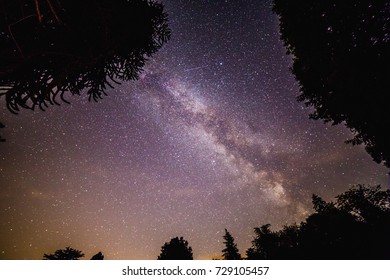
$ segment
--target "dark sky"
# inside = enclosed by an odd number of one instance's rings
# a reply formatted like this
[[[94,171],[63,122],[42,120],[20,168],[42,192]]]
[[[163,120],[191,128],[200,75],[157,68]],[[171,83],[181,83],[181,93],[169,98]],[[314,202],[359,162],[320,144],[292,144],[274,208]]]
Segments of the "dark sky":
[[[87,258],[101,250],[108,259],[156,259],[164,242],[181,235],[190,242],[197,260],[221,256],[223,234],[225,227],[233,234],[243,255],[253,238],[253,228],[270,222],[275,230],[287,223],[300,222],[311,212],[311,194],[315,193],[328,200],[357,183],[387,185],[386,168],[374,163],[361,147],[353,147],[343,143],[352,136],[344,126],[333,127],[308,118],[310,109],[297,102],[298,86],[289,70],[291,63],[279,38],[277,17],[272,13],[270,0],[220,1],[190,1],[168,0],[163,2],[169,15],[172,38],[148,63],[139,81],[124,83],[113,90],[99,103],[88,103],[86,97],[68,97],[72,104],[51,107],[45,112],[22,111],[17,117],[6,111],[3,99],[0,119],[8,126],[0,133],[8,139],[0,148],[0,259],[41,259],[44,254],[69,245],[84,252]]]

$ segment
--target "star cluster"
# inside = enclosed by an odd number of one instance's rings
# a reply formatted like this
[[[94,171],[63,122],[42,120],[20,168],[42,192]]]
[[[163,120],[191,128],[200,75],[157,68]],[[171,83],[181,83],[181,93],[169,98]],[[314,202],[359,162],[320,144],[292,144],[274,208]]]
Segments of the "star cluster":
[[[108,96],[98,103],[90,103],[83,98],[67,97],[72,103],[50,108],[45,112],[25,111],[16,116],[2,108],[0,116],[7,126],[4,135],[8,141],[0,146],[0,259],[40,259],[44,254],[69,246],[82,250],[88,257],[101,250],[108,259],[156,259],[163,243],[176,236],[184,236],[193,248],[195,259],[210,259],[221,255],[223,230],[228,229],[235,238],[242,253],[250,246],[253,227],[269,223],[276,229],[286,224],[302,221],[311,210],[310,196],[313,192],[329,200],[355,183],[386,185],[386,169],[374,163],[362,148],[345,145],[344,140],[351,138],[350,132],[342,126],[335,127],[307,119],[310,109],[297,102],[298,86],[289,70],[291,59],[286,54],[278,33],[278,19],[271,11],[271,1],[175,1],[165,0],[164,4],[170,17],[172,39],[146,66],[138,81],[125,83],[108,92]]]

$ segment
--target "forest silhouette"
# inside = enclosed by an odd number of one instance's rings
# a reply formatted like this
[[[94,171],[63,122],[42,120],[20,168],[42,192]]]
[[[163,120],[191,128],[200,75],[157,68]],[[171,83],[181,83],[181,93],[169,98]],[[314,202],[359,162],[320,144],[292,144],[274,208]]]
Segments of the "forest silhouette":
[[[246,257],[242,257],[232,235],[225,228],[224,247],[221,251],[221,259],[228,260],[237,260],[241,259],[254,260],[319,260],[358,259],[365,260],[390,259],[390,190],[384,190],[379,186],[373,186],[355,185],[345,192],[337,196],[335,202],[327,202],[317,195],[312,195],[312,200],[314,212],[299,224],[286,225],[280,230],[272,232],[270,223],[254,228],[255,235],[251,247],[246,250]],[[182,237],[175,237],[163,245],[158,260],[193,260],[193,248],[189,246],[189,242]],[[44,259],[53,260],[77,260],[84,256],[81,251],[69,247],[58,250],[53,254],[44,254]],[[104,255],[100,252],[91,259],[103,259]]]

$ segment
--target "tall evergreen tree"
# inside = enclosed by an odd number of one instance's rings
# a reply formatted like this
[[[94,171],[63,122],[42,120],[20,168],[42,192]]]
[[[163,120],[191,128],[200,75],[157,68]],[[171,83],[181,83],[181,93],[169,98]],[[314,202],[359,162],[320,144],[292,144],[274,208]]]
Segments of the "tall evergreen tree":
[[[225,248],[222,251],[223,255],[222,256],[224,260],[240,260],[241,258],[241,256],[237,247],[237,245],[234,241],[234,240],[233,236],[229,233],[227,229],[225,229],[225,234],[223,237],[225,241],[223,243],[225,244]]]

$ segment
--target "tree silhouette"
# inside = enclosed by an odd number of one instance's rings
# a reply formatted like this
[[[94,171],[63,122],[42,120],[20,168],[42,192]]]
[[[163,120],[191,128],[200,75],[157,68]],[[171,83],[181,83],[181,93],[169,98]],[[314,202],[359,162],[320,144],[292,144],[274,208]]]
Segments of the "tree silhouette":
[[[225,248],[222,251],[223,255],[222,256],[224,260],[240,260],[241,258],[241,256],[237,247],[237,245],[234,241],[234,239],[227,229],[225,229],[225,234],[223,237],[225,241],[223,243],[225,244]]]
[[[360,247],[366,258],[373,259],[377,258],[382,259],[390,259],[390,189],[382,190],[380,186],[369,187],[362,185],[356,185],[344,193],[337,196],[336,204],[338,208],[352,215],[362,228],[361,231],[362,234],[360,242]]]
[[[169,243],[166,243],[162,246],[160,255],[158,256],[158,260],[193,260],[193,256],[192,249],[189,245],[188,247],[188,241],[184,240],[183,237],[176,237],[171,239]]]
[[[277,234],[278,238],[278,251],[276,255],[275,253],[275,258],[280,259],[294,259],[299,258],[299,254],[298,247],[300,244],[300,227],[295,224],[287,226],[286,224]]]
[[[98,253],[94,255],[91,259],[92,260],[104,260],[104,254],[103,256],[102,252],[98,252]]]
[[[277,242],[277,233],[270,231],[270,224],[266,224],[258,228],[259,227],[254,228],[255,238],[252,242],[252,247],[247,250],[247,259],[252,260],[257,260],[274,259],[276,250]]]
[[[32,110],[38,107],[43,110],[50,104],[59,104],[59,100],[67,102],[64,97],[65,91],[77,96],[86,87],[89,99],[98,100],[106,94],[106,89],[119,82],[137,79],[147,59],[160,49],[169,40],[170,32],[167,23],[167,17],[162,4],[151,0],[82,0],[49,0],[45,1],[31,0],[1,0],[0,35],[0,98],[5,97],[7,108],[15,114],[22,108]]]
[[[321,199],[320,197],[313,195],[313,208],[317,211],[309,216],[305,221],[301,223],[299,239],[299,251],[303,258],[312,259],[347,259],[358,257],[351,254],[355,251],[354,246],[358,245],[356,239],[362,231],[361,225],[356,221],[352,215],[337,208],[334,203],[328,203]]]
[[[360,221],[371,223],[375,223],[378,219],[382,219],[383,216],[388,216],[390,209],[389,205],[390,203],[390,190],[382,191],[380,185],[368,188],[368,187],[359,184],[359,185],[354,186],[344,193],[337,196],[337,207],[352,214]]]
[[[390,167],[390,135],[387,130],[390,125],[387,97],[390,86],[390,61],[389,13],[388,0],[339,1],[335,0],[311,1],[299,0],[295,1],[283,0],[274,0],[273,10],[279,16],[281,37],[287,49],[287,53],[293,56],[293,61],[292,71],[300,85],[300,93],[298,100],[315,109],[310,118],[318,119],[335,124],[344,123],[354,134],[354,138],[346,142],[354,144],[364,144],[367,151],[375,161]]]
[[[337,196],[335,202],[327,202],[317,195],[313,195],[312,200],[315,212],[307,217],[300,225],[285,226],[282,230],[271,232],[269,223],[255,230],[256,235],[252,243],[252,247],[247,250],[247,259],[390,259],[390,190],[383,190],[378,186],[370,186],[358,185],[352,187],[347,191]]]
[[[56,250],[54,254],[44,254],[43,259],[48,260],[78,260],[83,257],[84,257],[84,253],[82,253],[82,251],[77,250],[70,247],[65,247],[67,248],[63,249]]]

